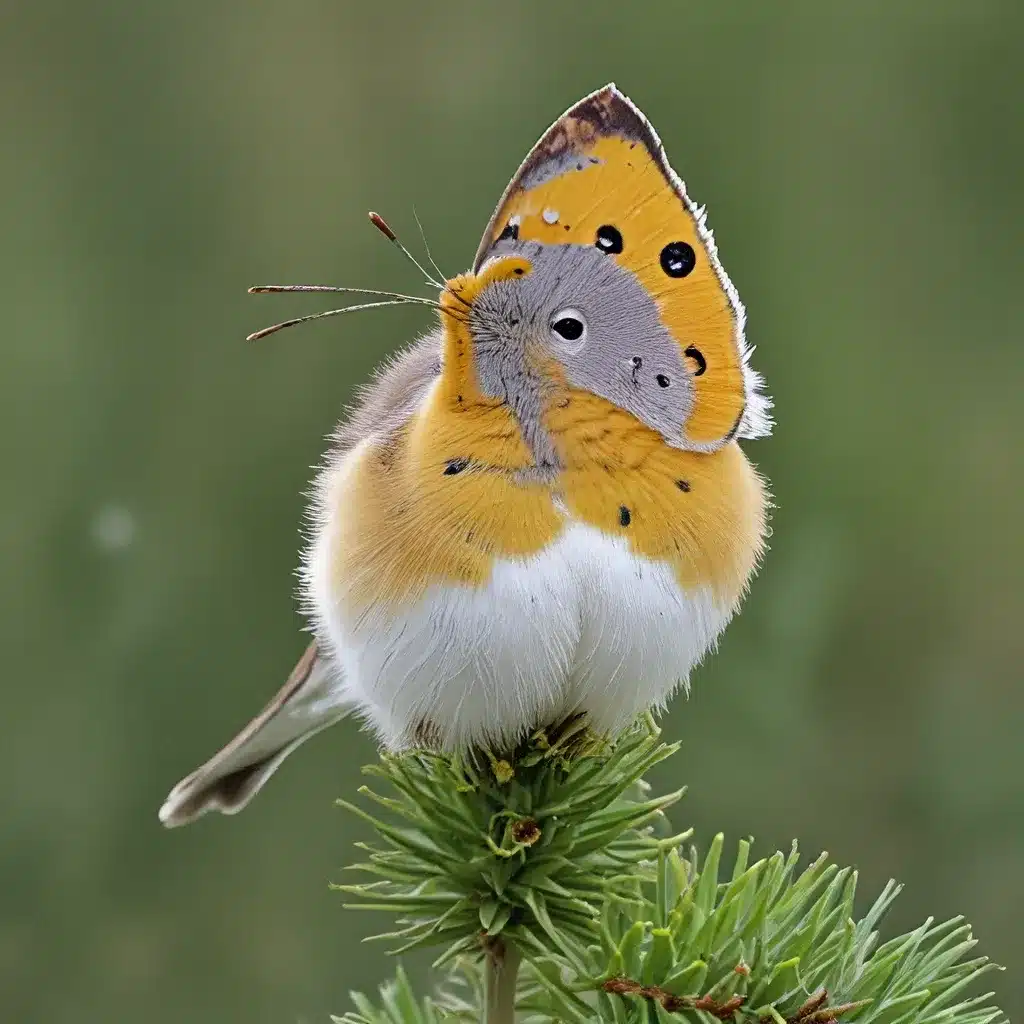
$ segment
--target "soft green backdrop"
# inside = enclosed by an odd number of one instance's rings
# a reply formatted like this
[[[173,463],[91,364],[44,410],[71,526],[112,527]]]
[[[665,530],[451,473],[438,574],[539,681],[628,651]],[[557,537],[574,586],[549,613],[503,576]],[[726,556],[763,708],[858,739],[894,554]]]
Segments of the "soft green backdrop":
[[[5,3],[0,11],[0,217],[2,484],[0,527],[4,709],[0,733],[0,1020],[16,1022],[315,1022],[344,1009],[349,987],[374,985],[391,965],[359,939],[377,921],[344,912],[325,886],[350,855],[355,829],[331,800],[354,790],[373,745],[348,724],[307,748],[242,817],[166,834],[154,814],[168,786],[227,737],[276,687],[303,645],[292,595],[304,489],[334,419],[377,360],[430,322],[413,309],[326,322],[247,348],[244,334],[286,316],[325,307],[315,299],[247,297],[249,283],[286,280],[413,288],[414,276],[364,219],[378,208],[415,244],[414,204],[444,269],[465,267],[498,194],[536,136],[573,100],[613,78],[649,113],[697,200],[708,203],[725,262],[750,310],[750,335],[777,402],[777,436],[748,446],[776,493],[773,547],[743,614],[666,723],[685,746],[672,771],[692,788],[676,820],[773,848],[793,837],[860,867],[866,894],[894,875],[909,884],[889,927],[907,927],[927,914],[970,916],[988,952],[1011,969],[994,980],[1011,1018],[1024,1010],[1024,730],[1021,470],[1023,6],[1016,2],[820,3],[345,3],[314,0]]]

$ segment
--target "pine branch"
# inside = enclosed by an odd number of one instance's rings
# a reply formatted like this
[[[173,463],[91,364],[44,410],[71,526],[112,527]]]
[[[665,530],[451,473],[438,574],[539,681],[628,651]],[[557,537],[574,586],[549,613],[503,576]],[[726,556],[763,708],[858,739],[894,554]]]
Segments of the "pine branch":
[[[799,873],[797,849],[749,864],[749,842],[741,842],[730,874],[721,878],[722,836],[716,836],[702,862],[680,850],[689,833],[671,835],[664,812],[684,791],[652,799],[643,775],[677,749],[663,743],[649,715],[611,746],[601,744],[575,720],[536,736],[506,758],[485,754],[472,763],[424,751],[384,757],[366,770],[390,792],[360,791],[387,815],[339,802],[374,826],[379,842],[354,869],[372,880],[334,887],[353,899],[347,906],[394,913],[401,927],[373,937],[388,942],[394,954],[425,946],[442,947],[434,966],[448,973],[436,997],[417,1002],[403,973],[381,990],[380,1004],[354,994],[355,1011],[335,1019],[350,1024],[392,1024],[457,1020],[509,1024],[513,998],[520,1020],[579,1022],[732,1021],[745,1024],[1004,1024],[1005,1018],[986,995],[965,996],[965,990],[994,967],[985,957],[965,959],[976,943],[963,919],[932,922],[879,946],[877,926],[900,889],[891,882],[860,921],[854,919],[856,872],[829,864],[825,854]],[[495,970],[512,954],[510,972]]]

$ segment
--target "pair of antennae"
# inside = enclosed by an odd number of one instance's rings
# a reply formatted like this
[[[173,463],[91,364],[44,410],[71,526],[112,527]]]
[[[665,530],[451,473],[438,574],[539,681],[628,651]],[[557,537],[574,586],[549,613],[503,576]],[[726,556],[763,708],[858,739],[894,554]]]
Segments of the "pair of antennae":
[[[305,322],[362,310],[408,304],[419,304],[439,308],[439,303],[429,298],[381,290],[320,285],[265,285],[248,288],[250,294],[298,292],[321,292],[384,296],[385,300],[362,303],[287,320],[250,334],[246,341],[256,341],[283,329]],[[398,238],[396,234],[378,213],[369,212],[370,222],[424,275],[426,283],[440,290],[444,289],[444,275],[432,257],[419,217],[413,210],[429,262],[438,277],[434,279]]]

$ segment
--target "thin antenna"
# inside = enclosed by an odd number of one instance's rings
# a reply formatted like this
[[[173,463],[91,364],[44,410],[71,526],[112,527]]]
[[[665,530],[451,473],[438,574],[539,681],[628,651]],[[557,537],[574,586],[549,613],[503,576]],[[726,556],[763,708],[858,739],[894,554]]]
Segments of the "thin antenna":
[[[436,302],[429,298],[382,290],[353,287],[349,287],[318,285],[265,285],[261,286],[253,286],[248,289],[249,294],[262,294],[300,292],[333,293],[346,293],[381,296],[411,302],[417,302],[437,306]]]
[[[410,304],[408,300],[398,299],[359,304],[309,315],[285,321],[253,333],[245,339],[250,342],[259,340],[283,329],[305,322],[338,315],[345,313],[387,306],[392,306]],[[437,305],[428,301],[427,304]]]
[[[445,280],[446,276],[436,263],[433,257],[428,243],[426,237],[424,229],[415,207],[414,206],[413,212],[426,253],[428,260],[440,279]]]
[[[389,241],[393,243],[414,266],[423,274],[426,282],[442,291],[445,287],[444,283],[433,278],[398,238],[396,234],[378,213],[370,211],[368,215],[371,222]]]

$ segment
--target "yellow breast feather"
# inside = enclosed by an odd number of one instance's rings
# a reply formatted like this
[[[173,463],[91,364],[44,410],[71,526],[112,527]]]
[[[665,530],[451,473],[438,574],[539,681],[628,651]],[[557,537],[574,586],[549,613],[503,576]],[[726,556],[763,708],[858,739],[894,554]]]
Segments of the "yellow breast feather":
[[[768,500],[766,486],[735,441],[712,453],[689,452],[666,445],[660,435],[604,399],[585,392],[569,391],[554,400],[546,412],[546,421],[566,466],[557,481],[570,515],[605,532],[624,537],[635,553],[669,563],[683,588],[709,587],[720,602],[731,605],[740,599],[764,549]]]

